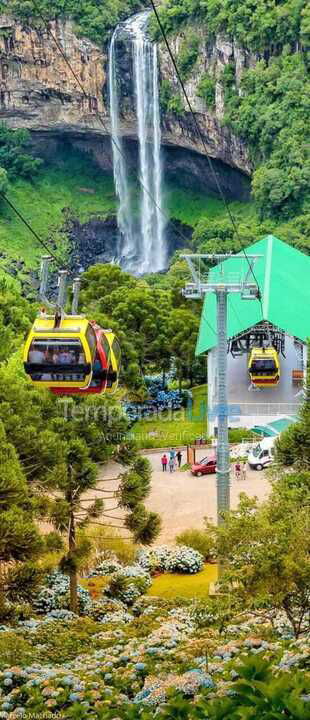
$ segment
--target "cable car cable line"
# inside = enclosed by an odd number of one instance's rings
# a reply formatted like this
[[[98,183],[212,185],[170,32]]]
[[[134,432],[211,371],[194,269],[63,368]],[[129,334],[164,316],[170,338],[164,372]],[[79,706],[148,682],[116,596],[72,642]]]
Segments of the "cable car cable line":
[[[127,156],[117,142],[111,136],[111,141],[118,152],[132,168],[133,173],[137,179],[141,187],[146,193],[156,208],[161,214],[167,223],[171,223],[176,232],[185,243],[185,248],[188,244],[188,239],[173,221],[168,216],[158,204],[149,189],[144,183],[140,175],[137,171],[134,163],[128,160]],[[32,3],[44,25],[48,35],[50,36],[56,46],[79,86],[84,97],[89,101],[89,95],[86,91],[83,85],[71,64],[66,54],[49,26],[49,22],[42,13],[36,1],[37,0],[31,0]],[[110,136],[110,132],[106,124],[98,110],[96,108],[95,113],[99,121],[103,127],[107,135]],[[110,163],[112,167],[111,160]]]
[[[229,218],[240,244],[241,249],[247,261],[250,270],[258,289],[258,294],[257,298],[260,302],[262,317],[263,319],[263,313],[262,296],[259,284],[244,248],[243,248],[236,223],[227,201],[219,180],[213,166],[212,160],[209,156],[205,142],[205,140],[193,109],[182,79],[177,63],[171,48],[165,31],[159,16],[158,10],[155,5],[154,0],[150,0],[151,5],[166,46],[169,56],[171,60],[192,117],[199,137],[205,152],[206,157],[213,177]]]

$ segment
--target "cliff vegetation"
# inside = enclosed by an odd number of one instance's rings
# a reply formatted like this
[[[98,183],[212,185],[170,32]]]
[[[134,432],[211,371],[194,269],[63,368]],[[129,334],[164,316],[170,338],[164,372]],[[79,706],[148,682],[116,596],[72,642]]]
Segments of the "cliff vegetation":
[[[75,0],[54,0],[52,4],[47,0],[36,0],[35,4],[30,0],[0,0],[0,13],[7,13],[12,14],[17,18],[30,23],[35,19],[36,25],[42,24],[41,13],[46,19],[65,18],[69,17],[74,20],[77,32],[100,45],[108,39],[110,31],[122,19],[139,10],[143,4],[138,0],[105,0],[101,3],[96,0],[84,0],[80,3]]]
[[[221,73],[210,70],[204,74],[199,84],[197,94],[204,99],[208,109],[214,107],[216,85],[223,90],[224,108],[222,123],[248,144],[254,169],[252,183],[252,190],[260,218],[273,217],[281,220],[309,212],[307,189],[310,175],[309,158],[307,158],[309,103],[309,83],[307,71],[307,39],[309,32],[309,8],[304,1],[292,0],[280,2],[265,0],[238,2],[230,0],[164,0],[159,10],[162,23],[172,42],[174,37],[183,38],[178,44],[178,65],[184,81],[197,74],[202,57],[209,52],[217,36],[232,43],[245,53],[244,67],[237,69],[237,60],[233,52],[229,63],[224,66]],[[161,36],[156,20],[152,17],[151,28],[155,40],[161,41]],[[166,92],[166,106],[170,106]],[[196,41],[193,33],[196,27]]]

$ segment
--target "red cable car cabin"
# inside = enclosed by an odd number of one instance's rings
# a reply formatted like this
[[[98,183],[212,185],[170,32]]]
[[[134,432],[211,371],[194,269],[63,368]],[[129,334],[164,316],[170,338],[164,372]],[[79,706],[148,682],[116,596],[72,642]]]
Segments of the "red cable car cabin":
[[[118,370],[114,366],[115,364],[111,356],[111,347],[105,331],[101,327],[95,323],[91,323],[93,329],[96,337],[96,352],[92,369],[92,378],[88,388],[59,388],[55,387],[51,388],[51,392],[56,395],[72,395],[99,394],[113,390],[117,387],[118,375]],[[111,335],[111,330],[108,334]]]

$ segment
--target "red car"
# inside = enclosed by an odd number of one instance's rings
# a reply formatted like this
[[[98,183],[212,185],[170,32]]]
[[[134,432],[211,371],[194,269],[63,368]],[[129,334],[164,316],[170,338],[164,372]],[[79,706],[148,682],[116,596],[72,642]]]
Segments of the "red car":
[[[192,465],[191,469],[191,473],[196,476],[200,477],[206,474],[212,474],[216,473],[216,457],[205,457],[201,461],[196,463]]]

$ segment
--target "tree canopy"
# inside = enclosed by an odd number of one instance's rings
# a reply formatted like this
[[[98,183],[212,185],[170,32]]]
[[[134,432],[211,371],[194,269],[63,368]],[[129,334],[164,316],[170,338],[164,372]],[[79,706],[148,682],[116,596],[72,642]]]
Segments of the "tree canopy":
[[[138,0],[104,0],[104,2],[98,2],[98,0],[84,0],[80,3],[75,0],[55,0],[52,4],[46,0],[37,0],[35,8],[31,0],[1,0],[0,5],[0,12],[10,13],[23,20],[35,19],[38,25],[42,24],[41,17],[41,13],[45,19],[66,18],[72,18],[79,33],[100,44],[106,40],[113,27],[123,18],[133,13],[139,9],[143,3]]]

